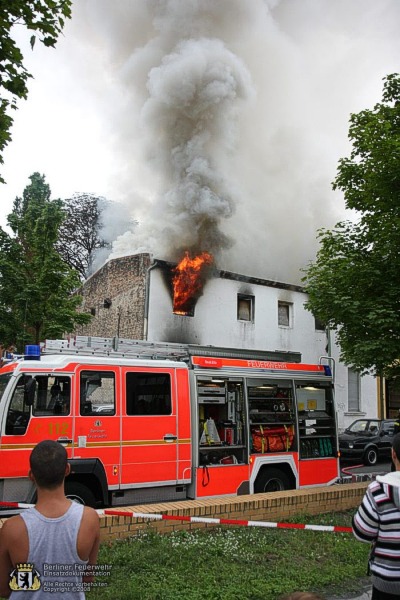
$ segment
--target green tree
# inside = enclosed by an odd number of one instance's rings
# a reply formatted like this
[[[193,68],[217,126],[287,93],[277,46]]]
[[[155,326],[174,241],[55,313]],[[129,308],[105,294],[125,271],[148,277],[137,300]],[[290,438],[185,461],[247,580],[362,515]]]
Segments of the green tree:
[[[310,298],[305,306],[316,316],[336,331],[341,349],[341,360],[362,372],[370,372],[387,377],[400,375],[400,74],[390,74],[384,80],[382,101],[372,108],[350,116],[349,138],[352,142],[351,156],[340,160],[333,188],[343,191],[347,208],[358,211],[358,221],[354,223],[347,221],[338,223],[332,231],[323,230],[319,232],[320,248],[315,261],[307,267],[303,281]]]
[[[50,200],[51,192],[43,174],[35,173],[30,178],[31,183],[24,190],[23,197],[15,199],[12,212],[8,216],[8,224],[12,232],[11,236],[0,228],[0,338],[3,343],[17,345],[18,351],[22,350],[25,343],[37,343],[47,337],[58,337],[73,330],[75,325],[86,323],[90,320],[90,315],[77,312],[82,298],[75,293],[80,284],[79,275],[64,262],[55,248],[58,236],[58,231],[64,217],[61,200]]]
[[[0,87],[5,93],[5,97],[0,97],[0,164],[3,163],[3,153],[4,149],[11,139],[10,131],[13,121],[9,109],[16,109],[18,100],[27,98],[28,89],[27,82],[31,76],[23,65],[23,55],[12,36],[12,31],[15,25],[23,25],[33,33],[30,39],[32,49],[37,38],[46,46],[54,46],[65,24],[65,20],[71,16],[71,0],[1,0],[0,5]],[[4,181],[0,176],[0,183]]]
[[[88,193],[76,193],[70,198],[63,200],[63,207],[66,215],[60,227],[58,240],[55,247],[64,261],[72,268],[79,272],[82,279],[86,278],[108,258],[112,247],[112,242],[129,229],[137,225],[137,221],[132,218],[126,205],[114,201],[112,202],[103,197]]]
[[[103,248],[111,248],[111,244],[102,239],[100,232],[102,224],[101,214],[107,203],[105,198],[86,193],[72,195],[72,197],[63,201],[63,205],[66,215],[60,227],[59,236],[56,247],[63,260],[72,268],[78,271],[83,279],[88,276],[91,268],[96,250]]]

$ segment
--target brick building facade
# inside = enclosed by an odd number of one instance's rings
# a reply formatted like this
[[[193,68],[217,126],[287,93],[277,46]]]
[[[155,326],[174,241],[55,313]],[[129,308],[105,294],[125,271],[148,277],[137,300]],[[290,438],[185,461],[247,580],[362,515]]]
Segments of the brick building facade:
[[[87,280],[80,291],[83,298],[81,310],[92,314],[92,319],[89,324],[78,327],[75,333],[79,335],[85,335],[111,337],[117,336],[138,339],[143,339],[145,335],[145,308],[147,271],[151,264],[151,258],[149,254],[139,254],[110,260]]]

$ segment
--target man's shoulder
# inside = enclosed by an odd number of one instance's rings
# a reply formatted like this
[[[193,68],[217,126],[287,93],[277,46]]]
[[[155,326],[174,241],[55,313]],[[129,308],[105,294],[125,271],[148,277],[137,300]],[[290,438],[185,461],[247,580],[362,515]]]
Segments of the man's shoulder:
[[[98,512],[93,508],[85,505],[84,507],[83,514],[84,517],[95,518],[99,518]]]
[[[92,508],[87,506],[84,506],[83,512],[82,521],[90,525],[99,526],[99,516],[95,509]]]
[[[14,539],[19,540],[21,535],[26,532],[26,527],[23,519],[20,515],[16,515],[9,518],[3,523],[2,529],[3,539]]]

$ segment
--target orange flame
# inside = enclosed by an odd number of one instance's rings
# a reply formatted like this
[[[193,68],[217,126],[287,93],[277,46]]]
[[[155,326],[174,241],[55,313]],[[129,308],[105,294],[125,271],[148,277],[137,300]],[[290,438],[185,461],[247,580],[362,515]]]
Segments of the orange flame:
[[[213,256],[207,252],[203,252],[199,255],[191,259],[187,250],[184,257],[174,270],[175,274],[173,278],[173,310],[175,314],[180,314],[184,315],[188,313],[191,304],[201,291],[204,282],[202,278],[204,267],[213,263]]]

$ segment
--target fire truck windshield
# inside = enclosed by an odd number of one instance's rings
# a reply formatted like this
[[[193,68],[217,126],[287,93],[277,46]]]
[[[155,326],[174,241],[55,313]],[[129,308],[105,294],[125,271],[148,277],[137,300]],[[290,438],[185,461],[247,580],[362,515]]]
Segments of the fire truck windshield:
[[[12,375],[11,373],[6,373],[8,374],[4,374],[0,375],[0,403],[7,385],[10,380]]]

